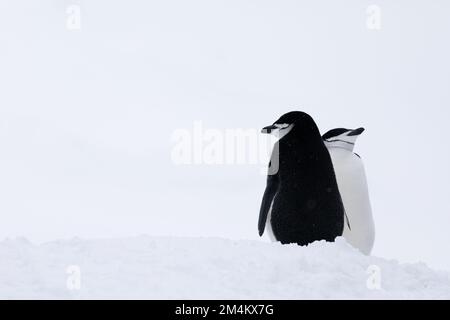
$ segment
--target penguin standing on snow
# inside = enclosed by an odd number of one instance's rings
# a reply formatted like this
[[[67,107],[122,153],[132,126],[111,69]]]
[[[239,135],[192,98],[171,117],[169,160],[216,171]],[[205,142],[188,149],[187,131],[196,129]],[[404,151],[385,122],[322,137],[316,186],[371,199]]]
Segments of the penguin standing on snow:
[[[341,236],[344,228],[344,208],[338,188],[330,155],[326,148],[319,131],[313,119],[306,113],[295,111],[284,115],[272,125],[263,128],[262,133],[275,133],[279,138],[275,145],[272,153],[266,187],[261,206],[258,224],[259,236],[263,235],[266,225],[274,240],[279,241],[284,244],[291,243],[306,245],[318,240],[334,241],[337,236]]]
[[[375,236],[375,230],[364,167],[362,160],[353,150],[357,138],[364,130],[364,128],[352,129],[337,128],[329,131],[323,135],[324,142],[328,149],[332,160],[340,192],[350,224],[350,228],[346,224],[343,233],[344,238],[352,245],[368,256],[373,248]]]

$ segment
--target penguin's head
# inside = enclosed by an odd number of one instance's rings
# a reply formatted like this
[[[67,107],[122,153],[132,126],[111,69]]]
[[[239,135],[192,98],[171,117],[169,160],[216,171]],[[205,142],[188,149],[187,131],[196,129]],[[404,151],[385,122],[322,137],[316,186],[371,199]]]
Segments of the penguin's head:
[[[299,128],[316,128],[314,121],[309,115],[303,112],[299,111],[293,111],[287,113],[283,115],[271,125],[267,126],[262,129],[262,133],[269,134],[273,134],[280,139],[287,135],[294,127]]]
[[[357,138],[364,132],[365,128],[359,127],[361,128],[354,129],[338,128],[330,130],[322,136],[325,144],[328,148],[333,147],[339,148],[343,148],[348,150],[353,151],[354,146]]]

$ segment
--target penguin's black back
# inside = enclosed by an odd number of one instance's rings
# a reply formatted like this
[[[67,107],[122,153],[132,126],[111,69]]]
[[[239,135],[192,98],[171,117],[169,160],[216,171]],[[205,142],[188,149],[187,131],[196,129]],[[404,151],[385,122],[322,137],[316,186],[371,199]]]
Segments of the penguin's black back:
[[[303,245],[319,240],[333,241],[338,236],[342,235],[344,224],[344,209],[338,188],[331,158],[317,127],[312,119],[308,118],[303,122],[295,125],[289,134],[288,134],[278,142],[279,152],[278,188],[272,207],[271,218],[272,229],[277,240],[283,243],[296,243]]]

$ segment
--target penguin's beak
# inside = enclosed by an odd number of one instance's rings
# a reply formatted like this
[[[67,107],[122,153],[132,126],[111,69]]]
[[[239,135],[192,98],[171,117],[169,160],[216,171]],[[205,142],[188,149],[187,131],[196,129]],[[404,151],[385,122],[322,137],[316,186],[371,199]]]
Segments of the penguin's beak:
[[[362,127],[361,127],[357,129],[355,129],[351,131],[346,135],[350,136],[357,136],[363,133],[366,130]]]
[[[273,130],[274,131],[279,129],[278,127],[274,125],[272,125],[264,127],[261,131],[263,134],[271,134]]]

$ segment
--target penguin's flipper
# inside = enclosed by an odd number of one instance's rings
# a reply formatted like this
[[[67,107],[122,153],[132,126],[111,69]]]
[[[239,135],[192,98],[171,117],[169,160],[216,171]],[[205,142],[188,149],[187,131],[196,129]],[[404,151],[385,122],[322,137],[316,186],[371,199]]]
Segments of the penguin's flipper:
[[[351,231],[351,228],[349,219],[347,214],[344,207],[344,215],[346,223],[350,231]]]
[[[259,235],[262,236],[264,232],[265,227],[268,214],[274,197],[277,191],[278,187],[278,174],[273,175],[268,175],[266,188],[263,197],[259,215],[258,226]]]

